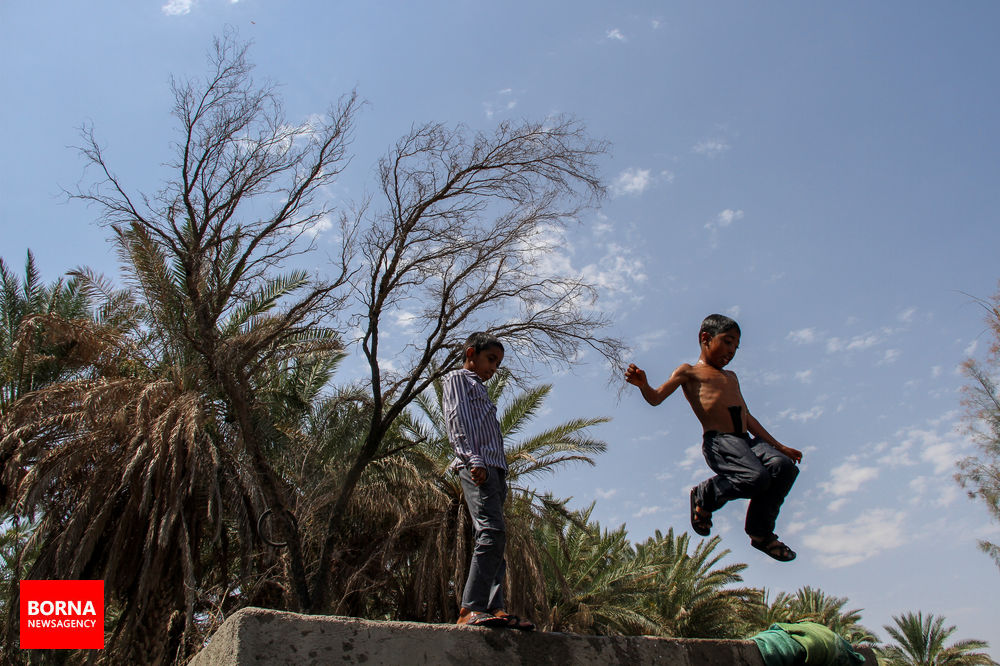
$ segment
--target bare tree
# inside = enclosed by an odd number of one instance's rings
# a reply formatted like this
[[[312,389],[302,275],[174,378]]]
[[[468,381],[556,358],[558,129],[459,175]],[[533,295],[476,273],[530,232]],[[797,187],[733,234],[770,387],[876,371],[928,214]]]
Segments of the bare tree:
[[[174,115],[181,124],[181,139],[176,145],[177,160],[170,165],[177,175],[157,196],[138,205],[111,171],[91,131],[87,131],[84,156],[104,174],[103,186],[77,196],[100,205],[119,242],[126,265],[148,300],[165,314],[161,323],[198,353],[219,386],[239,428],[241,443],[251,460],[265,505],[284,521],[298,606],[309,604],[298,534],[289,513],[287,491],[273,473],[264,453],[267,437],[255,416],[254,374],[271,360],[313,350],[338,346],[319,324],[340,307],[337,289],[347,282],[351,226],[342,216],[343,253],[332,280],[307,284],[302,273],[285,280],[303,287],[295,299],[286,299],[280,315],[260,318],[282,291],[275,282],[273,269],[311,247],[309,231],[334,213],[319,195],[346,167],[351,125],[360,100],[351,93],[325,115],[304,125],[288,125],[279,99],[269,85],[258,86],[251,77],[252,67],[246,59],[247,44],[239,44],[231,33],[215,41],[211,62],[214,73],[204,82],[174,82]],[[174,260],[174,276],[147,270],[149,252]]]
[[[596,288],[558,260],[562,231],[604,194],[595,162],[608,146],[589,138],[582,124],[565,116],[541,122],[502,123],[490,134],[432,124],[415,127],[379,163],[382,207],[335,215],[322,192],[345,168],[352,123],[360,102],[350,93],[323,117],[302,125],[289,124],[272,87],[254,84],[245,51],[231,34],[216,41],[207,80],[174,83],[174,115],[180,126],[171,180],[155,195],[133,194],[111,168],[91,128],[84,128],[83,155],[99,174],[97,186],[70,194],[99,207],[129,284],[122,292],[84,270],[76,272],[89,296],[106,298],[97,326],[70,334],[116,352],[100,365],[80,355],[91,379],[25,403],[20,414],[37,414],[53,404],[75,416],[67,420],[54,413],[0,433],[3,460],[20,461],[4,468],[3,481],[18,502],[39,501],[57,467],[75,464],[72,451],[100,451],[110,431],[117,435],[115,459],[94,458],[95,477],[81,467],[74,479],[92,479],[62,497],[51,516],[70,516],[76,534],[88,535],[79,545],[54,539],[51,554],[38,560],[53,568],[69,557],[75,570],[101,573],[128,602],[115,638],[124,646],[158,624],[170,626],[156,653],[179,658],[192,643],[201,573],[210,569],[212,550],[230,551],[230,543],[219,545],[220,525],[229,519],[247,561],[264,548],[258,523],[263,514],[286,547],[281,563],[287,567],[286,605],[313,612],[327,611],[343,518],[366,467],[409,444],[387,436],[406,407],[460,358],[460,343],[474,330],[491,331],[505,340],[514,364],[565,366],[590,349],[613,362],[621,355],[621,341],[601,334],[609,321],[595,306]],[[344,347],[330,324],[340,312],[352,312],[369,373],[364,413],[371,417],[323,501],[324,524],[306,534],[291,512],[298,498],[293,480],[276,469],[275,441],[295,439],[279,431],[263,389],[279,374]],[[340,223],[342,247],[326,281],[286,270],[286,262],[311,248],[311,229],[333,217]],[[131,534],[143,561],[137,564],[108,550]],[[53,474],[23,472],[43,451]],[[129,506],[128,523],[106,521],[117,506]],[[150,503],[168,521],[147,521]],[[150,386],[156,386],[157,410],[150,410]],[[215,580],[216,589],[233,589],[230,580]],[[408,319],[403,344],[398,320]],[[115,409],[90,409],[98,401]]]
[[[224,579],[235,555],[224,526],[238,525],[237,544],[245,564],[264,547],[255,530],[259,516],[268,512],[286,544],[290,583],[286,604],[309,608],[308,580],[299,531],[290,512],[292,488],[275,469],[267,452],[282,437],[269,417],[263,389],[273,375],[340,351],[344,344],[328,323],[346,296],[352,224],[341,216],[345,251],[325,281],[288,268],[285,262],[310,249],[311,229],[332,214],[322,190],[344,169],[358,97],[348,94],[325,115],[301,125],[289,124],[271,86],[254,83],[244,46],[229,34],[215,41],[209,77],[201,81],[173,82],[174,115],[180,126],[171,180],[155,196],[134,195],[111,169],[91,128],[84,128],[82,154],[99,173],[97,185],[69,194],[99,207],[129,285],[119,292],[84,269],[76,273],[89,296],[106,297],[99,324],[82,331],[52,323],[51,329],[96,348],[118,350],[100,363],[77,354],[86,368],[75,380],[24,400],[18,419],[0,428],[3,485],[24,512],[39,507],[46,516],[37,573],[68,575],[83,572],[109,580],[109,594],[122,601],[113,639],[120,656],[151,661],[181,659],[197,641],[195,627],[202,572]]]
[[[311,591],[313,611],[325,609],[327,584],[336,556],[340,521],[366,465],[393,452],[384,450],[385,435],[406,406],[460,359],[462,341],[474,330],[494,332],[509,344],[510,357],[523,364],[540,361],[555,366],[572,363],[586,347],[617,363],[623,347],[621,341],[600,334],[609,321],[594,307],[596,288],[555,261],[563,227],[604,194],[594,161],[607,145],[590,139],[581,123],[565,116],[543,122],[501,123],[492,134],[471,134],[466,128],[429,124],[413,128],[380,162],[379,173],[385,211],[373,217],[359,241],[365,271],[355,283],[355,296],[360,306],[361,347],[369,366],[372,415],[366,438],[349,467],[332,510]],[[396,343],[402,333],[407,342]],[[407,321],[401,332],[399,319]]]
[[[971,498],[981,500],[985,505],[992,520],[1000,521],[1000,387],[997,382],[997,371],[1000,367],[1000,290],[991,300],[976,299],[986,312],[986,321],[992,338],[986,360],[980,362],[970,357],[962,366],[971,381],[964,387],[968,429],[979,449],[978,455],[966,457],[959,462],[959,471],[954,478],[967,490]],[[977,544],[1000,568],[1000,544],[981,539]]]

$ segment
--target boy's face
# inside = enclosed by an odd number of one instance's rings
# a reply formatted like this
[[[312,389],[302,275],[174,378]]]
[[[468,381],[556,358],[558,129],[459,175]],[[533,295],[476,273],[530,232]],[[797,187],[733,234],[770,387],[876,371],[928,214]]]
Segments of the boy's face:
[[[493,346],[476,353],[474,346],[466,349],[466,360],[463,367],[476,373],[479,378],[485,382],[489,380],[495,373],[498,369],[504,357],[504,353],[503,349]]]
[[[721,369],[729,363],[735,355],[740,343],[740,334],[735,329],[724,331],[710,338],[708,333],[702,333],[702,356],[709,365]]]

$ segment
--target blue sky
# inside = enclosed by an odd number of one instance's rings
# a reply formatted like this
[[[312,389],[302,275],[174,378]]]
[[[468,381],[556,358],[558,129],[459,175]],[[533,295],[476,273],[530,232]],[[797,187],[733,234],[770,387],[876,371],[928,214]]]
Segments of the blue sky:
[[[733,363],[752,413],[782,442],[805,451],[801,474],[779,518],[778,532],[800,555],[794,564],[775,564],[750,548],[742,532],[743,505],[735,502],[715,517],[731,561],[747,562],[746,582],[789,593],[807,584],[844,597],[882,637],[892,615],[915,610],[945,615],[959,637],[989,639],[993,657],[1000,660],[1000,601],[996,593],[1000,572],[975,546],[976,538],[1000,539],[1000,527],[952,481],[955,461],[974,451],[964,429],[959,365],[970,355],[981,356],[989,340],[973,296],[988,297],[998,288],[1000,234],[996,64],[1000,5],[990,2],[684,2],[353,2],[213,0],[95,3],[0,2],[0,120],[6,132],[0,176],[0,257],[20,268],[26,248],[32,248],[48,280],[79,264],[116,276],[116,266],[93,210],[59,195],[84,178],[77,128],[91,122],[112,166],[134,190],[155,191],[177,131],[171,122],[169,76],[201,75],[211,38],[231,25],[250,41],[258,76],[279,82],[290,121],[304,120],[355,87],[368,104],[358,116],[353,165],[328,194],[346,205],[374,189],[374,162],[413,124],[432,120],[486,130],[499,121],[571,113],[614,147],[600,162],[610,196],[565,233],[564,253],[550,258],[598,283],[616,332],[634,347],[634,358],[655,383],[697,356],[697,324],[709,312],[730,313],[744,328],[741,348]],[[598,359],[586,357],[569,372],[537,368],[538,380],[556,385],[538,426],[581,415],[608,415],[615,420],[594,432],[610,446],[595,468],[574,468],[539,482],[581,507],[597,501],[594,517],[610,528],[625,522],[634,540],[671,527],[686,530],[687,489],[709,473],[699,453],[700,427],[679,395],[652,409],[630,387],[620,394]]]

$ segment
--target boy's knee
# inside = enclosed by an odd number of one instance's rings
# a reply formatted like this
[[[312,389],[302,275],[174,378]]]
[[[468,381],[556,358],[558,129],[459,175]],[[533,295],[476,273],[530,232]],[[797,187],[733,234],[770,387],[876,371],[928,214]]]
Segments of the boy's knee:
[[[774,475],[775,479],[782,479],[788,482],[793,482],[799,473],[799,468],[791,459],[786,456],[782,456],[777,459],[777,463]]]
[[[476,542],[480,545],[492,548],[501,549],[505,548],[506,538],[506,533],[504,528],[487,527],[479,532]]]

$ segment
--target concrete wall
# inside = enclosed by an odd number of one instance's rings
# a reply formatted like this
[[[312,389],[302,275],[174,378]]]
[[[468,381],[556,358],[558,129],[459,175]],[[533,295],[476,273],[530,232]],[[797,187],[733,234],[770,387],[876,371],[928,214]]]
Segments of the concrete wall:
[[[378,622],[347,617],[310,616],[252,608],[234,613],[218,630],[209,643],[191,662],[191,666],[220,666],[338,664],[452,664],[466,666],[474,664],[508,664],[576,666],[619,664],[659,664],[683,666],[764,666],[759,653],[753,641],[672,639],[645,637],[600,637],[441,625],[406,622]],[[868,664],[875,665],[874,655],[867,651]]]

